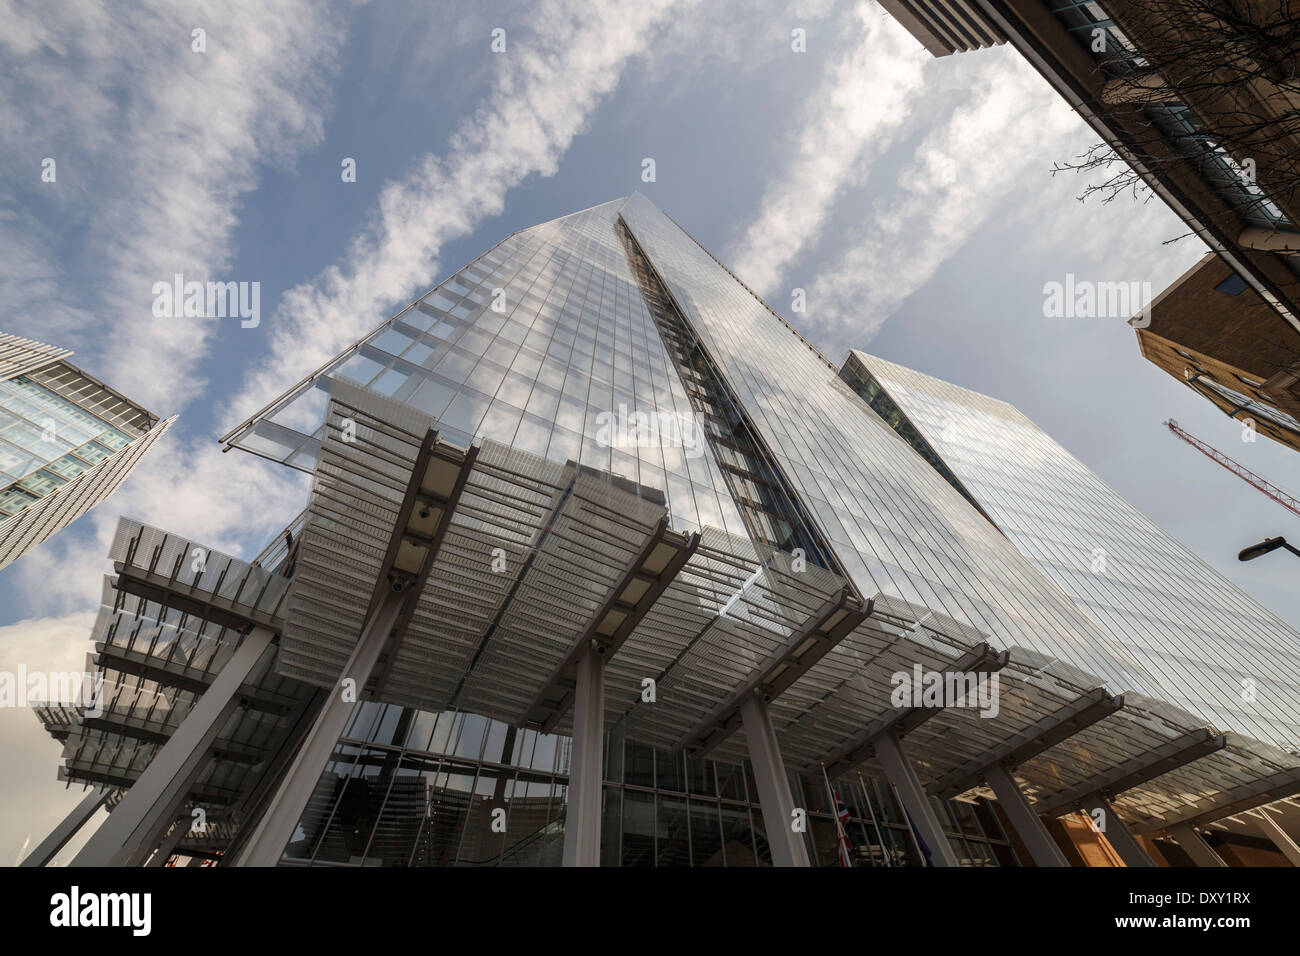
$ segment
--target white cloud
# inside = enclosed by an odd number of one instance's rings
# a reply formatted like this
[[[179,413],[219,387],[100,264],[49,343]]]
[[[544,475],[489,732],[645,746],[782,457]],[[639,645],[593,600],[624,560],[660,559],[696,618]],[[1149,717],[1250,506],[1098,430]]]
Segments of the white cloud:
[[[598,103],[617,86],[625,62],[647,48],[651,30],[673,9],[673,0],[644,0],[635,4],[549,0],[536,7],[531,27],[508,30],[507,53],[496,55],[500,67],[491,94],[457,130],[444,157],[425,155],[405,178],[385,185],[368,226],[354,238],[345,260],[326,269],[314,279],[289,290],[273,315],[270,353],[250,376],[227,417],[232,423],[243,419],[383,321],[391,312],[436,281],[441,247],[451,239],[469,234],[487,217],[502,212],[507,192],[531,174],[549,176]]]
[[[989,59],[989,67],[980,73],[970,99],[955,111],[947,123],[923,139],[910,160],[902,164],[897,187],[875,205],[870,220],[844,243],[844,252],[818,273],[808,289],[808,317],[820,337],[838,340],[851,332],[854,344],[863,345],[906,298],[932,278],[939,269],[990,216],[1005,208],[1009,196],[1030,177],[1044,178],[1070,138],[1091,135],[1058,95],[1015,52],[998,50],[978,53]]]
[[[28,596],[27,613],[61,614],[98,603],[104,574],[111,570],[106,555],[120,515],[132,517],[223,552],[243,557],[268,542],[306,505],[308,476],[242,452],[224,453],[206,436],[187,444],[172,429],[147,456],[110,500],[26,555],[8,569]]]
[[[0,707],[0,766],[6,768],[4,779],[4,813],[0,820],[0,866],[11,866],[42,839],[81,799],[80,786],[68,791],[55,783],[60,745],[46,733],[31,707]],[[82,612],[62,617],[23,621],[0,627],[0,671],[12,675],[38,670],[74,673],[83,671],[94,612]]]
[[[855,38],[852,46],[828,73],[822,85],[806,106],[804,116],[795,116],[794,155],[766,192],[759,212],[732,255],[734,271],[761,294],[771,291],[792,259],[821,233],[837,196],[847,184],[860,180],[872,161],[885,152],[909,116],[913,100],[922,87],[922,76],[929,56],[909,34],[871,0],[858,5],[851,24],[841,32]]]
[[[63,313],[76,308],[82,317],[80,352],[97,339],[96,371],[146,405],[169,413],[200,394],[204,384],[198,369],[218,328],[214,321],[153,318],[151,286],[180,272],[200,281],[228,278],[240,203],[255,186],[259,166],[290,161],[298,149],[321,140],[325,79],[342,39],[339,11],[303,0],[270,5],[255,1],[183,4],[154,0],[124,5],[5,4],[0,45],[8,67],[0,76],[0,150],[32,178],[20,187],[77,223],[84,277],[96,291],[94,302],[75,303],[62,278],[54,299]],[[19,330],[37,337],[48,328],[40,300],[27,298],[15,319]],[[0,285],[20,284],[34,272],[31,262],[0,265]],[[0,248],[23,239],[12,233],[22,222],[0,218]],[[56,182],[40,182],[40,161],[56,159]],[[206,30],[206,53],[192,51],[191,30]]]

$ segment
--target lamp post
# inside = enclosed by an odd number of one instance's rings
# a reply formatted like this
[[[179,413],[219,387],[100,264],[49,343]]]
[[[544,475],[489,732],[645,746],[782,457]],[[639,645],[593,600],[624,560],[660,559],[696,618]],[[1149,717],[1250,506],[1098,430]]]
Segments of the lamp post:
[[[1243,549],[1238,556],[1240,561],[1249,561],[1280,548],[1284,548],[1300,557],[1300,550],[1287,543],[1283,537],[1268,538],[1259,543]]]

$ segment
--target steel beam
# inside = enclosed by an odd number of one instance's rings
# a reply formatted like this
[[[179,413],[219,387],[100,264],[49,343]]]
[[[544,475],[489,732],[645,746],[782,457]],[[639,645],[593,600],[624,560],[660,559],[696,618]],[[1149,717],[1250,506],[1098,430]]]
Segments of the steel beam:
[[[875,741],[890,733],[900,738],[943,710],[942,706],[914,706],[900,710],[889,716],[875,721],[827,758],[826,770],[829,775],[834,776],[853,769],[875,754]],[[1010,661],[1009,651],[997,651],[988,642],[982,642],[952,663],[943,673],[992,672],[1002,670]]]
[[[1041,800],[1044,815],[1057,816],[1079,809],[1083,800],[1098,795],[1109,798],[1169,772],[1226,746],[1226,738],[1203,728],[1183,735],[1144,754],[1139,755],[1104,773]]]
[[[587,653],[592,640],[601,643],[603,660],[609,661],[629,637],[699,547],[700,534],[684,535],[670,530],[666,514],[660,520],[637,556],[631,561],[604,604],[592,618],[585,632],[566,657],[547,678],[527,708],[527,724],[540,727],[543,733],[550,733],[574,703],[574,690],[580,658]]]
[[[1002,766],[994,764],[985,769],[985,778],[994,791],[1000,805],[1035,864],[1040,867],[1068,867],[1069,863],[1014,779]]]
[[[1179,845],[1188,855],[1198,867],[1226,867],[1227,863],[1221,858],[1194,827],[1186,823],[1180,823],[1169,827],[1169,833]]]
[[[591,641],[577,660],[570,767],[567,797],[563,851],[563,866],[600,866],[604,731],[604,657],[601,646]]]
[[[1203,826],[1220,819],[1247,811],[1295,794],[1300,793],[1300,770],[1285,770],[1230,792],[1226,801],[1196,808],[1177,817],[1169,818],[1149,829],[1157,831],[1172,824],[1185,822],[1195,826]]]
[[[1300,849],[1290,835],[1278,825],[1265,808],[1253,816],[1262,832],[1268,837],[1293,866],[1300,866]]]
[[[703,720],[674,744],[673,752],[688,750],[694,758],[706,754],[723,741],[742,724],[741,706],[758,693],[768,701],[773,700],[858,626],[870,617],[873,605],[869,600],[865,605],[846,587],[830,598],[765,661],[755,670],[752,677],[724,700]]]
[[[385,570],[393,568],[401,548],[412,546],[425,552],[421,568],[414,576],[422,587],[427,578],[445,537],[478,453],[478,446],[472,446],[462,454],[440,444],[436,432],[431,430],[422,443],[413,468],[413,482],[404,497],[395,525],[399,532],[391,538],[382,566]],[[369,695],[377,699],[382,695],[417,602],[413,599],[395,622],[366,688]],[[440,469],[459,469],[448,494],[439,494],[426,485],[433,484]],[[381,599],[376,595],[369,610],[374,614]]]
[[[879,736],[873,743],[875,755],[895,789],[913,826],[930,851],[932,865],[938,867],[957,867],[959,863],[936,815],[927,795],[903,750],[896,732],[888,731]]]
[[[163,747],[157,753],[105,822],[74,859],[75,866],[121,866],[154,848],[146,845],[168,821],[175,818],[226,723],[240,702],[239,691],[271,644],[274,636],[268,628],[256,627],[244,636],[238,648]]]
[[[48,865],[59,852],[106,802],[113,791],[111,788],[96,788],[91,789],[79,803],[44,839],[21,863],[20,867],[43,867]]]
[[[1013,770],[1034,757],[1122,708],[1124,697],[1109,694],[1104,688],[1097,688],[1069,703],[1003,743],[988,753],[945,775],[934,783],[932,789],[942,799],[955,797],[979,785],[987,767],[996,764]]]
[[[739,705],[759,799],[765,833],[775,866],[809,867],[810,863],[803,835],[793,830],[795,808],[784,766],[766,702],[759,694],[752,694]]]

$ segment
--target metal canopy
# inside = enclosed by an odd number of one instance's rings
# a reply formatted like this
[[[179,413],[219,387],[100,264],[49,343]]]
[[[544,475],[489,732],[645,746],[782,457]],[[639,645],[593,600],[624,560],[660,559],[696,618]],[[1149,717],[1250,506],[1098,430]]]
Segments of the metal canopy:
[[[948,710],[943,704],[926,706],[915,704],[898,709],[872,720],[865,729],[825,758],[827,773],[833,775],[852,770],[873,756],[875,752],[874,742],[881,734],[894,733],[901,737],[916,731],[921,725]],[[998,651],[985,642],[968,651],[950,665],[946,674],[988,674],[1001,671],[1010,661],[1009,651]]]
[[[987,636],[964,623],[879,593],[871,600],[871,615],[769,706],[786,761],[796,766],[815,767],[829,754],[847,753],[859,747],[864,730],[874,724],[881,726],[899,715],[894,703],[895,674],[905,674],[910,679],[918,665],[924,672],[951,673],[974,649],[987,647]],[[909,745],[909,755],[923,763]]]
[[[59,778],[70,782],[130,788],[172,735],[239,644],[248,621],[276,618],[288,580],[261,564],[283,564],[286,556],[274,546],[252,563],[229,557],[197,543],[125,518],[120,520],[109,555],[118,573],[106,579],[101,608],[92,632],[98,681],[96,701],[38,708],[38,715],[52,736],[64,742]],[[222,729],[188,796],[206,810],[209,826],[237,825],[231,814],[259,778],[265,758],[279,746],[312,689],[277,675],[267,652],[239,692],[240,705]],[[202,837],[185,835],[178,847],[184,851],[196,839],[212,841],[211,829]]]
[[[756,548],[753,542],[707,527],[695,552],[606,669],[607,722],[622,722],[625,731],[639,740],[666,748],[698,746],[716,732],[724,736],[736,726],[736,710],[744,694],[761,685],[766,695],[778,693],[777,686],[790,670],[797,674],[807,665],[802,658],[820,658],[828,639],[858,608],[847,596],[843,579],[823,568],[799,563],[788,553]],[[654,700],[643,699],[647,679],[654,681]]]
[[[429,575],[374,699],[432,710],[458,707],[512,724],[554,723],[568,706],[568,672],[584,641],[595,639],[613,654],[688,557],[694,538],[669,530],[662,501],[650,500],[614,478],[570,463],[562,465],[491,442],[467,449],[433,448],[430,458],[457,466],[445,473],[444,517],[437,536],[425,542],[432,562]],[[286,606],[280,671],[321,686],[332,686],[356,641],[384,561],[390,535],[401,520],[401,498],[433,424],[409,409],[341,383],[333,390],[295,575]]]
[[[1203,826],[1214,821],[1300,792],[1300,757],[1257,740],[1229,733],[1223,748],[1192,763],[1174,770],[1114,798],[1112,802],[1139,833],[1159,830],[1181,823]]]

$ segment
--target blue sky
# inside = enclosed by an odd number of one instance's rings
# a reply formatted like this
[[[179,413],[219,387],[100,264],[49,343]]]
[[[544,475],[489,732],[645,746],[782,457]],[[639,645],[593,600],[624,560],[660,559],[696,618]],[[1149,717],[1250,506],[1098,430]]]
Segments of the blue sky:
[[[694,235],[837,362],[851,345],[1013,403],[1181,541],[1289,622],[1300,625],[1300,596],[1289,554],[1239,565],[1235,551],[1268,535],[1297,533],[1293,516],[1169,435],[1160,424],[1169,416],[1277,483],[1293,485],[1294,455],[1267,441],[1241,442],[1240,427],[1139,357],[1134,331],[1121,319],[1045,319],[1042,286],[1070,274],[1095,281],[1148,281],[1157,293],[1205,252],[1178,220],[1157,202],[1077,203],[1084,181],[1049,171],[1094,141],[1088,129],[1011,49],[932,59],[872,1],[555,0],[527,3],[151,3],[108,11],[93,4],[14,4],[0,38],[0,328],[70,348],[87,369],[161,414],[180,413],[178,424],[114,498],[0,575],[0,668],[80,666],[100,590],[108,537],[122,512],[231,552],[251,555],[302,506],[303,477],[217,445],[217,436],[508,233],[639,189]],[[30,712],[0,714],[0,760],[24,770],[1,785],[0,864],[49,828],[77,799],[54,782],[58,747],[42,737]],[[189,279],[261,282],[261,321],[153,318],[151,286],[179,271]],[[356,159],[357,182],[341,181],[340,162]],[[791,312],[793,289],[806,290],[807,312]],[[44,158],[56,159],[57,181],[41,182]],[[806,30],[806,53],[790,49],[793,29]],[[493,29],[505,30],[506,52],[491,51]],[[644,158],[655,159],[655,182],[642,181]],[[204,29],[205,52],[193,51],[193,29]]]

